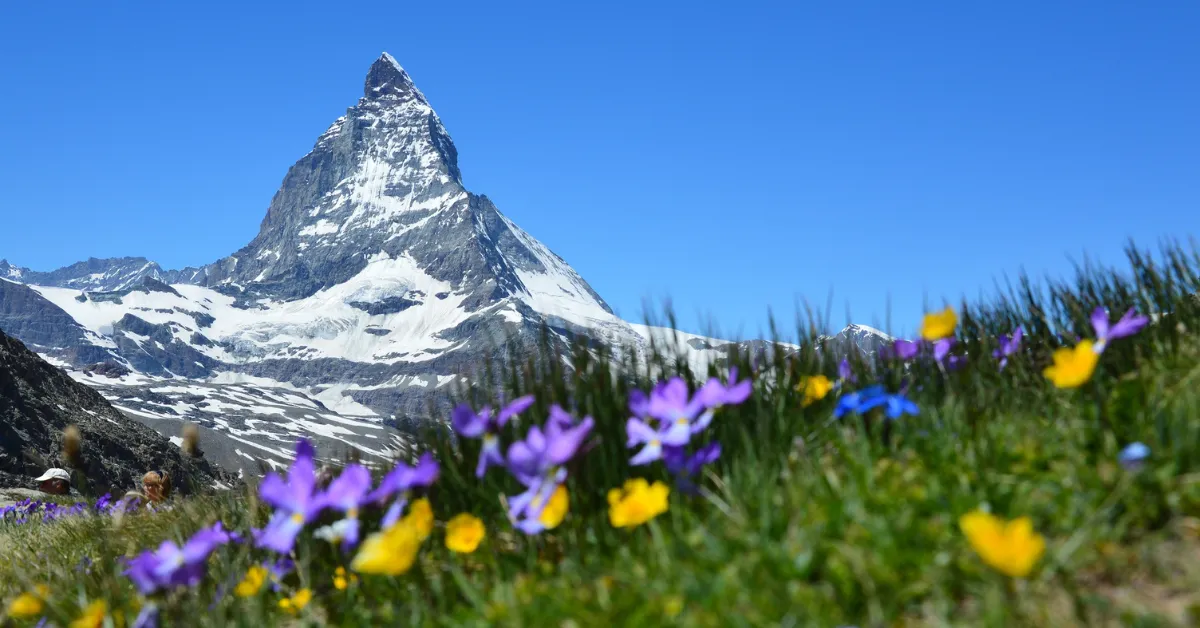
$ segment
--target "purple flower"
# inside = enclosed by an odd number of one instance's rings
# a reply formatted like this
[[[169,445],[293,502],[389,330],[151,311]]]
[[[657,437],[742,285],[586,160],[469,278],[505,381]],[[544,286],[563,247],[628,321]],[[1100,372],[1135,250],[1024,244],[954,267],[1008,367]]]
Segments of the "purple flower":
[[[522,493],[509,499],[508,517],[516,528],[527,534],[532,535],[542,532],[545,528],[545,524],[541,522],[540,517],[544,508],[559,485],[565,480],[566,474],[565,469],[559,469],[554,478],[535,484]]]
[[[895,340],[893,346],[892,353],[902,361],[906,361],[917,356],[921,349],[921,343],[907,340]]]
[[[438,464],[431,454],[427,452],[420,457],[415,467],[411,467],[398,461],[395,468],[384,477],[378,488],[367,496],[366,501],[378,503],[382,503],[394,494],[399,496],[388,509],[381,523],[382,527],[386,529],[398,521],[401,513],[409,498],[410,492],[413,488],[431,486],[436,480],[439,473]]]
[[[708,406],[704,397],[698,393],[689,398],[687,385],[682,378],[676,377],[655,387],[650,396],[648,410],[648,414],[656,418],[662,423],[663,431],[662,442],[671,445],[680,446],[685,444],[690,440],[690,436],[706,427],[713,417],[712,411],[704,412]]]
[[[838,369],[838,383],[841,384],[844,382],[852,383],[856,382],[856,378],[854,377],[851,365],[847,359],[843,358],[839,364]]]
[[[162,588],[171,588],[181,586],[195,586],[203,578],[206,562],[210,554],[219,546],[227,543],[230,538],[219,521],[212,527],[199,530],[181,547],[170,541],[164,541],[156,551],[145,551],[129,561],[126,573],[143,595],[148,595]]]
[[[331,508],[347,514],[345,518],[320,530],[318,536],[332,542],[341,542],[344,549],[349,549],[356,545],[359,537],[358,509],[366,500],[367,493],[371,490],[371,476],[367,468],[358,464],[353,464],[346,467],[340,476],[331,482],[328,488],[315,498],[312,507],[317,512],[326,508]]]
[[[689,457],[682,448],[669,448],[664,452],[663,459],[667,470],[674,475],[684,478],[697,474],[705,466],[713,463],[721,456],[721,447],[719,443],[713,442],[701,448]]]
[[[1096,307],[1091,316],[1091,322],[1095,330],[1098,339],[1094,347],[1095,353],[1103,353],[1109,341],[1133,335],[1149,323],[1149,318],[1145,316],[1135,315],[1134,309],[1130,308],[1115,324],[1110,325],[1107,313],[1103,307]]]
[[[131,627],[132,628],[158,628],[159,610],[157,606],[153,604],[147,604],[140,611]]]
[[[1019,327],[1010,335],[1006,335],[999,337],[1000,347],[993,352],[993,357],[1000,359],[999,367],[1002,371],[1006,366],[1008,362],[1008,358],[1019,350],[1023,335],[1023,329]]]
[[[284,578],[293,571],[295,565],[293,561],[287,558],[283,558],[272,562],[262,564],[267,570],[270,577],[269,581],[273,591],[279,591],[281,587],[281,583]]]
[[[956,342],[954,338],[950,337],[939,340],[933,343],[933,356],[936,362],[949,370],[956,370],[965,364],[965,356],[950,355],[950,351]]]
[[[510,418],[525,410],[534,403],[534,397],[530,395],[518,398],[501,409],[494,419],[490,416],[491,408],[486,406],[476,415],[467,404],[461,404],[452,411],[452,424],[456,432],[467,438],[477,438],[482,436],[483,445],[476,471],[477,478],[482,478],[489,465],[503,465],[504,459],[500,448],[498,436],[499,429],[505,425]]]
[[[646,446],[630,460],[630,464],[636,466],[650,463],[663,457],[662,433],[637,418],[629,418],[626,427],[628,437],[627,446],[631,448],[641,444]]]
[[[262,499],[276,508],[275,512],[265,528],[256,535],[256,544],[283,554],[290,552],[300,530],[320,511],[320,504],[316,502],[314,492],[316,481],[314,462],[315,451],[309,441],[301,439],[297,445],[297,455],[289,470],[286,484],[281,477],[273,472],[267,475],[259,487],[259,494]]]
[[[710,378],[695,395],[707,409],[714,410],[726,405],[737,405],[748,399],[752,391],[752,382],[748,379],[737,382],[738,369],[732,366],[729,371],[729,386],[724,385],[717,377]]]
[[[509,516],[519,528],[533,535],[541,530],[537,521],[543,508],[558,485],[565,481],[567,473],[563,465],[572,459],[593,427],[595,421],[590,417],[586,417],[576,425],[568,414],[557,406],[551,409],[551,418],[546,423],[545,432],[537,426],[530,427],[525,439],[511,444],[507,456],[507,465],[510,471],[527,489],[524,493],[509,499]]]
[[[649,399],[645,393],[639,389],[635,389],[629,392],[629,409],[636,418],[645,419],[649,418]]]
[[[548,476],[558,467],[564,464],[573,457],[594,425],[592,417],[586,417],[577,425],[564,425],[560,419],[547,421],[545,433],[536,425],[531,427],[524,440],[512,443],[508,450],[507,462],[510,470],[521,483],[528,487]]]

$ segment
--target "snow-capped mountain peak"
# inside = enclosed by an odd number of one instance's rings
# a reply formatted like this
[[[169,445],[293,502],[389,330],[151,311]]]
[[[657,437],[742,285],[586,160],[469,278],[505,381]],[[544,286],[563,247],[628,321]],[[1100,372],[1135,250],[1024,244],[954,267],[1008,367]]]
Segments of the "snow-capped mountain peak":
[[[561,352],[575,333],[623,349],[642,351],[654,340],[685,353],[698,371],[721,356],[731,343],[631,324],[620,319],[569,263],[501,213],[491,200],[463,187],[455,146],[427,99],[396,60],[384,52],[368,69],[362,97],[318,137],[312,149],[288,169],[255,238],[235,253],[200,268],[166,271],[144,258],[91,260],[45,274],[0,263],[0,277],[25,285],[0,282],[0,329],[37,346],[38,353],[74,370],[76,378],[99,389],[123,411],[173,436],[179,428],[168,419],[189,419],[230,438],[226,460],[266,458],[279,465],[297,435],[353,447],[384,459],[405,445],[383,427],[384,416],[412,426],[426,417],[430,403],[446,405],[448,385],[472,375],[488,357],[527,356],[536,351],[543,324]]]
[[[385,52],[372,65],[367,75],[364,88],[364,97],[368,99],[382,100],[387,99],[413,99],[426,106],[430,103],[416,86],[402,66],[389,53]]]

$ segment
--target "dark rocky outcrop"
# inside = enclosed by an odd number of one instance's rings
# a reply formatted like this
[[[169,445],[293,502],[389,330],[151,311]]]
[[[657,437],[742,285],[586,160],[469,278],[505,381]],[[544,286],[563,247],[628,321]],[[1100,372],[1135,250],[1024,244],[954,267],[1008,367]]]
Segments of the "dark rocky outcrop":
[[[170,474],[180,494],[209,489],[219,483],[230,486],[237,480],[204,459],[186,457],[177,446],[151,429],[128,418],[116,410],[96,391],[75,381],[12,337],[0,332],[0,482],[7,486],[33,487],[33,479],[49,466],[70,468],[67,461],[62,459],[63,430],[70,425],[77,425],[82,435],[82,473],[85,483],[80,488],[84,494],[120,493],[136,487],[141,475],[147,470],[160,469]]]

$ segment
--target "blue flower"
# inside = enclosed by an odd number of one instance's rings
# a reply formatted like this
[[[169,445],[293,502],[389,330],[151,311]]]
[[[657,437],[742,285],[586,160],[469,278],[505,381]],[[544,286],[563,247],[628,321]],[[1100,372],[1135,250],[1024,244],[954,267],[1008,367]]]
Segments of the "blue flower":
[[[905,414],[916,415],[919,411],[919,407],[902,393],[890,394],[885,392],[883,386],[877,385],[857,392],[845,394],[839,399],[834,411],[835,418],[840,418],[848,413],[857,413],[861,414],[880,406],[884,406],[886,416],[890,419],[897,419]]]
[[[918,406],[912,401],[908,399],[902,394],[884,394],[879,396],[865,401],[858,407],[857,412],[862,413],[881,405],[885,407],[885,416],[890,419],[894,420],[899,418],[904,414],[917,415],[919,411]]]
[[[839,398],[834,410],[834,418],[840,418],[848,413],[860,412],[860,407],[864,402],[878,397],[884,394],[884,388],[880,385],[876,385],[856,392],[848,393]]]
[[[1129,470],[1136,470],[1142,467],[1144,463],[1150,454],[1150,449],[1144,444],[1140,442],[1134,442],[1126,447],[1119,453],[1118,458],[1119,463],[1125,468]]]

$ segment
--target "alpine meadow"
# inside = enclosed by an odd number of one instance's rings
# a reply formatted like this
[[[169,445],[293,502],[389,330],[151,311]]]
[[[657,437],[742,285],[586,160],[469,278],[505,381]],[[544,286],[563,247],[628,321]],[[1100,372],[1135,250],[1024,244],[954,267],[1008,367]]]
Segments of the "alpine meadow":
[[[654,29],[642,44],[605,32],[604,63],[619,67],[627,46],[662,47],[647,67],[677,55],[705,79],[694,85],[677,75],[604,73],[633,116],[669,109],[654,94],[686,83],[687,104],[707,113],[714,95],[728,99],[690,133],[710,133],[729,179],[690,195],[670,177],[706,159],[664,138],[697,120],[688,110],[656,119],[663,135],[634,144],[641,127],[612,141],[627,167],[685,200],[663,211],[704,231],[673,231],[624,207],[603,218],[575,211],[580,198],[553,199],[565,234],[609,253],[612,229],[644,232],[595,274],[515,208],[538,204],[510,193],[503,203],[467,188],[447,126],[395,56],[372,47],[365,77],[295,152],[256,232],[217,253],[183,241],[199,261],[180,262],[149,246],[163,224],[146,224],[147,249],[55,267],[5,239],[0,264],[0,625],[72,628],[323,626],[770,626],[832,628],[937,627],[1200,626],[1200,247],[1183,226],[1147,243],[1100,213],[1034,221],[991,210],[982,192],[951,215],[928,197],[891,199],[872,217],[838,209],[836,234],[813,218],[765,265],[745,261],[781,240],[750,241],[710,217],[734,224],[755,212],[795,213],[791,190],[818,185],[819,173],[773,187],[783,211],[740,201],[779,180],[763,163],[799,149],[791,131],[765,119],[781,101],[803,118],[810,100],[848,98],[827,86],[794,93],[787,77],[771,77],[770,94],[744,89],[672,38],[699,40],[702,29],[677,8],[680,27]],[[715,302],[735,301],[735,283],[776,288],[801,250],[837,241],[837,257],[794,271],[797,286],[814,286],[850,260],[916,275],[962,274],[962,245],[1020,262],[1065,225],[1108,233],[1113,257],[1087,258],[1058,273],[1036,266],[1010,279],[971,278],[991,291],[947,299],[903,293],[893,314],[916,325],[833,325],[832,305],[803,305],[789,321],[762,304],[769,330],[754,337],[680,328],[675,306],[660,300],[636,323],[622,317],[611,286],[688,285]],[[546,27],[532,36],[513,18],[451,30],[455,43],[428,44],[439,22],[421,13],[362,13],[354,28],[334,29],[327,6],[316,20],[300,4],[264,18],[249,6],[219,11],[218,27],[262,18],[262,50],[228,36],[238,58],[265,55],[293,72],[310,53],[281,55],[274,41],[300,20],[313,20],[305,46],[358,51],[384,27],[419,59],[463,59],[500,75],[507,51],[455,46],[495,32],[547,59],[582,31]],[[755,77],[785,62],[809,68],[768,18],[748,27],[733,13],[706,45],[721,51],[725,35],[758,52],[739,66]],[[466,78],[438,89],[470,89],[472,103],[447,105],[446,120],[488,126],[519,128],[530,113]],[[598,137],[608,128],[583,112],[617,105],[586,101],[587,71],[572,69],[550,87],[581,108],[574,124]],[[905,242],[919,263],[878,250],[874,224],[886,213],[920,227],[878,237]],[[227,93],[172,117],[172,124],[215,129]],[[1145,154],[1129,151],[1116,160],[1130,180],[1190,171],[1180,162],[1139,170]],[[23,206],[33,195],[8,203],[0,225],[60,221]],[[1153,119],[1115,82],[1107,106]],[[724,145],[718,127],[744,124],[755,145]],[[659,10],[645,6],[618,21],[627,35]],[[189,62],[225,68],[232,94],[240,68],[217,56]],[[1111,180],[1094,184],[1111,199],[1143,202]],[[249,108],[243,133],[256,139],[270,125]],[[196,25],[203,58],[226,40]],[[853,188],[872,187],[871,165],[846,174]],[[636,183],[609,177],[598,184],[634,198]],[[1151,221],[1157,204],[1122,211],[1132,221]],[[1014,179],[1029,149],[992,176]],[[471,169],[498,167],[504,141]],[[962,79],[949,58],[935,83]],[[608,23],[587,13],[569,21],[597,29]],[[929,110],[952,138],[957,119]],[[112,164],[89,163],[99,178],[115,177]],[[1055,75],[1055,83],[1086,82],[1081,73]],[[596,147],[595,173],[614,158]],[[880,151],[901,135],[880,133]],[[303,66],[306,81],[326,66]],[[170,223],[174,206],[153,215]]]

